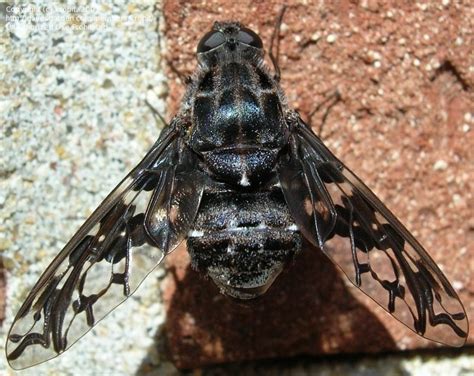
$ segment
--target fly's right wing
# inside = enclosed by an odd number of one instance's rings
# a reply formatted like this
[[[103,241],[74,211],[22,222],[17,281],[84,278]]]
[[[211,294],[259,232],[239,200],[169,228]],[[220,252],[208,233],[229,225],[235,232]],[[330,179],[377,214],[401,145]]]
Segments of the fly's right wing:
[[[280,165],[279,174],[282,189],[290,211],[303,235],[312,243],[319,248],[337,265],[342,269],[352,283],[400,321],[418,334],[434,341],[454,346],[462,346],[466,341],[468,333],[468,322],[464,308],[456,292],[442,272],[421,245],[363,182],[339,160],[330,151],[302,120],[298,119],[292,130],[290,141],[291,152]]]

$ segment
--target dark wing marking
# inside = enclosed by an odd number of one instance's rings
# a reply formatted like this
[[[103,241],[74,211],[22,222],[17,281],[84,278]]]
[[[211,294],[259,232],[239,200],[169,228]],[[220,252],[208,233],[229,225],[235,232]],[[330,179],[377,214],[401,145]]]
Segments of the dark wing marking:
[[[354,284],[396,318],[420,335],[435,341],[453,346],[461,346],[467,341],[468,323],[462,303],[445,276],[418,242],[364,183],[346,167],[326,148],[318,137],[299,119],[290,136],[290,156],[280,165],[279,175],[286,201],[295,220],[305,238],[321,249],[333,262],[339,266]]]
[[[56,356],[66,350],[107,314],[130,296],[150,272],[159,264],[166,254],[173,250],[187,234],[199,207],[204,184],[187,147],[183,146],[177,128],[172,125],[165,130],[160,138],[140,163],[109,195],[84,224],[47,268],[31,291],[17,314],[7,337],[6,349],[7,359],[13,368],[25,368],[45,361]]]

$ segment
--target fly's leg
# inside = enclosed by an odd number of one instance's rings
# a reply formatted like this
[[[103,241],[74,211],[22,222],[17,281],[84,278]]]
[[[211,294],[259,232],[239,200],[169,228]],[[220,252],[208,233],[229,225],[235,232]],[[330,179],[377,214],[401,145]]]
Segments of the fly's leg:
[[[148,100],[149,99],[145,99],[145,103],[149,108],[153,114],[157,123],[161,122],[163,125],[163,127],[167,127],[169,125],[168,123],[163,116]]]
[[[269,51],[269,56],[273,65],[275,73],[274,74],[274,79],[279,82],[281,77],[281,72],[278,64],[280,48],[279,39],[281,26],[283,19],[284,14],[286,10],[287,6],[283,5],[277,17],[274,29],[272,34],[270,46]],[[276,54],[273,53],[273,49],[276,44]]]
[[[279,41],[280,31],[287,5],[283,5],[276,19],[275,26],[272,34],[269,51],[269,56],[274,68],[274,79],[279,82],[281,78],[281,72],[279,66],[279,61],[280,45]],[[322,109],[326,107],[319,126],[318,135],[321,137],[324,125],[331,109],[341,100],[341,96],[338,90],[336,90],[326,93],[323,101],[315,107],[308,116],[308,125],[312,126],[312,117]]]
[[[178,79],[182,85],[187,86],[192,80],[190,76],[189,75],[185,75],[176,68],[172,62],[169,62],[168,65],[170,69],[178,78]]]
[[[332,108],[342,100],[340,92],[336,89],[333,91],[327,92],[325,95],[325,99],[320,103],[309,113],[308,118],[308,125],[312,126],[312,119],[315,114],[324,109],[324,111],[319,127],[317,135],[321,138],[322,136],[323,129],[330,112]]]

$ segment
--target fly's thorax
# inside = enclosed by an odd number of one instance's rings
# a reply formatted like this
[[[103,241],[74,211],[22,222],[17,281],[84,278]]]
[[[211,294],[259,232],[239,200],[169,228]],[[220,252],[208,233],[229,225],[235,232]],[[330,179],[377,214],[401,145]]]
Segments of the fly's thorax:
[[[277,84],[266,70],[263,65],[248,61],[229,61],[203,72],[196,80],[191,102],[191,123],[193,124],[190,136],[190,145],[196,152],[207,151],[222,147],[229,147],[242,144],[248,145],[253,144],[271,148],[283,147],[287,139],[287,128],[283,111],[283,99]]]
[[[257,185],[273,170],[280,150],[287,142],[287,126],[283,112],[283,99],[278,85],[260,62],[242,60],[230,60],[201,73],[195,82],[191,105],[191,120],[192,128],[189,135],[189,147],[202,156],[209,170],[217,179],[242,186]]]
[[[199,212],[192,229],[189,233],[187,243],[193,266],[200,271],[208,275],[225,294],[242,299],[255,298],[266,291],[292,258],[301,248],[301,235],[289,212],[280,189],[274,186],[271,191],[255,192],[227,191],[223,192],[208,192],[204,195]]]

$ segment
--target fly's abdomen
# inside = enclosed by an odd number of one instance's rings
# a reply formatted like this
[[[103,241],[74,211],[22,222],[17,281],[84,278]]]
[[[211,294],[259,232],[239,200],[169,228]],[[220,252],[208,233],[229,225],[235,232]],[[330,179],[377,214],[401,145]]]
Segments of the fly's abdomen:
[[[253,298],[264,293],[269,287],[295,253],[301,249],[301,236],[287,208],[281,190],[276,190],[271,192],[245,193],[234,191],[205,194],[193,229],[189,234],[187,244],[194,267],[210,276],[225,294],[242,299]]]

